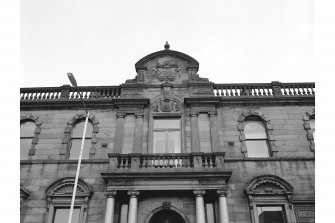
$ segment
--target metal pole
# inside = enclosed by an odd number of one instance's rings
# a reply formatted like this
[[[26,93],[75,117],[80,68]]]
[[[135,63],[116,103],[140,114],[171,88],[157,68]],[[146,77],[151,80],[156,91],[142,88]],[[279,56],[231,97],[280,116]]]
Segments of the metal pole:
[[[80,169],[81,163],[82,155],[85,139],[87,126],[89,114],[89,112],[87,112],[86,115],[85,123],[82,140],[81,146],[80,153],[78,161],[77,171],[76,174],[75,181],[72,198],[70,212],[69,216],[68,223],[71,223],[72,219],[72,215],[73,211],[75,198],[78,181]]]

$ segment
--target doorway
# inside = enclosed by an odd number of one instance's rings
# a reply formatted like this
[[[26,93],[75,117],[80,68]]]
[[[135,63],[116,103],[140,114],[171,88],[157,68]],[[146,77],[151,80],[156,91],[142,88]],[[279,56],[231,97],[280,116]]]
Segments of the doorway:
[[[185,223],[184,219],[176,212],[172,210],[162,210],[157,212],[151,217],[149,223]]]

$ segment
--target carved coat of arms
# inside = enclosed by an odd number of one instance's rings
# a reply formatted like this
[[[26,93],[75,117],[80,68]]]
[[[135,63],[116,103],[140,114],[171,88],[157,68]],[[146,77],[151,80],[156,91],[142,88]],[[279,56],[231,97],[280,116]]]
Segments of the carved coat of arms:
[[[181,70],[175,62],[171,61],[165,61],[164,63],[158,64],[157,64],[156,68],[153,68],[154,79],[155,78],[156,78],[160,81],[168,82],[169,81],[171,82],[175,80],[176,76],[179,75]]]

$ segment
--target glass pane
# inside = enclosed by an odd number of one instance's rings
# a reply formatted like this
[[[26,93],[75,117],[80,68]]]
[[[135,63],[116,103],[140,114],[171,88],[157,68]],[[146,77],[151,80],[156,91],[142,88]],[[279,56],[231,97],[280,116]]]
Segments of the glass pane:
[[[64,223],[68,222],[69,215],[70,211],[70,208],[59,208],[55,209],[55,214],[54,218],[53,223]],[[79,223],[80,208],[74,208],[73,211],[71,223]]]
[[[73,130],[72,135],[74,137],[81,137],[82,139],[85,123],[86,122],[81,122],[77,124],[76,124]],[[93,127],[91,123],[89,122],[88,121],[86,132],[86,137],[91,137],[93,132]]]
[[[281,206],[268,206],[266,207],[257,207],[257,210],[259,219],[259,223],[283,223],[287,222],[285,220],[284,213]]]
[[[267,138],[266,135],[264,127],[261,124],[257,123],[251,123],[246,125],[244,130],[245,138],[248,139],[262,139]]]
[[[20,139],[20,159],[23,160],[28,159],[28,154],[31,146],[32,140],[32,138],[26,138],[24,139]]]
[[[180,119],[155,119],[154,122],[154,129],[180,129]]]
[[[268,148],[266,141],[267,140],[246,140],[246,144],[247,148],[248,157],[269,157],[269,153]]]
[[[70,152],[70,156],[69,159],[78,159],[79,157],[80,150],[82,139],[72,139],[72,144]],[[91,141],[90,139],[86,139],[84,145],[84,147],[82,155],[82,159],[88,159],[89,157],[89,153],[91,145]]]
[[[180,153],[181,151],[181,146],[180,131],[169,131],[168,134],[168,148],[167,153]]]
[[[20,126],[20,137],[34,137],[34,132],[36,127],[35,123],[31,121],[29,121],[22,123]]]
[[[166,153],[166,132],[154,132],[154,147],[153,152],[156,153]]]

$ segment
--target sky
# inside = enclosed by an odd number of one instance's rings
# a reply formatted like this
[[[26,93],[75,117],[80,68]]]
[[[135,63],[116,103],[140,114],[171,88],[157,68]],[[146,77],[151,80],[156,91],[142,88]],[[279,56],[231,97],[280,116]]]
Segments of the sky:
[[[118,85],[124,83],[126,79],[134,78],[136,74],[134,64],[144,56],[163,49],[166,41],[171,45],[170,49],[185,53],[196,59],[200,64],[198,75],[216,83],[267,83],[272,81],[291,82],[314,82],[313,52],[314,22],[313,0],[210,0],[206,1],[194,0],[172,0],[168,1],[150,0],[133,1],[89,0],[23,0],[21,4],[20,30],[21,58],[20,87],[60,86],[69,83],[66,74],[72,72],[80,86],[109,85]]]

